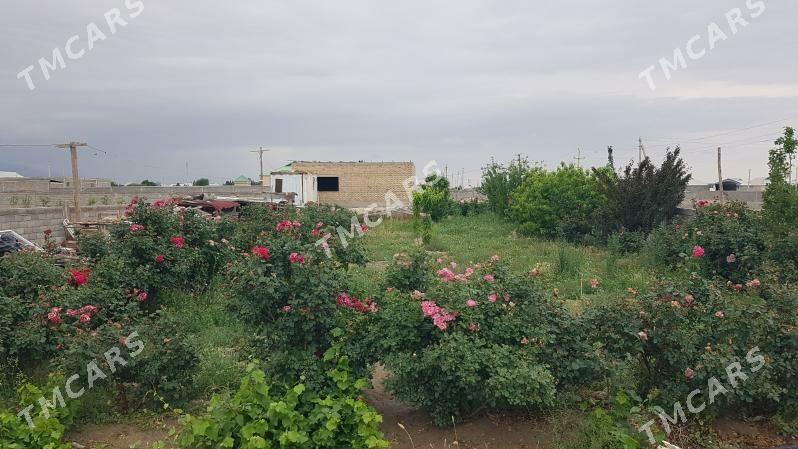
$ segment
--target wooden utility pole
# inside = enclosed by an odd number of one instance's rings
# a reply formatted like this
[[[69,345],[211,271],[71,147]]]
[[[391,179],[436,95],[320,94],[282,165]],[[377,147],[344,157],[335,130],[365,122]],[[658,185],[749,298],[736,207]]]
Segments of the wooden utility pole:
[[[721,147],[718,147],[717,152],[717,157],[718,179],[718,187],[720,194],[720,200],[722,204],[725,203],[725,196],[723,183],[722,170],[722,151]]]
[[[645,148],[642,139],[642,137],[639,137],[639,154],[638,163],[640,164],[644,158],[648,158],[645,152]]]
[[[270,151],[269,149],[265,149],[261,146],[258,150],[253,150],[249,152],[257,153],[259,154],[260,170],[260,180],[262,186],[263,184],[264,173],[263,168],[263,153],[266,152]]]
[[[585,157],[581,157],[581,148],[578,148],[577,156],[574,158],[577,162],[577,165],[580,169],[582,165],[582,160],[586,158]]]
[[[81,221],[80,194],[80,177],[78,168],[77,147],[86,147],[87,143],[75,142],[69,142],[71,143],[56,145],[57,148],[66,149],[70,149],[71,164],[73,183],[73,197],[75,210],[74,212],[73,221],[77,222]]]

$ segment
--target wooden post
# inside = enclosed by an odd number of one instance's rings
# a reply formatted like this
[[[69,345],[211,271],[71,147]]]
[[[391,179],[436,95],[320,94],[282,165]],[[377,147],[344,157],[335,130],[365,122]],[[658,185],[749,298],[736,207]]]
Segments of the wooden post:
[[[73,182],[73,198],[75,211],[73,217],[71,217],[72,221],[77,222],[81,221],[80,194],[80,179],[78,167],[77,151],[78,147],[84,147],[88,145],[85,143],[71,142],[67,144],[56,145],[59,148],[70,150],[71,165]]]
[[[719,146],[717,151],[718,177],[718,186],[720,194],[720,198],[721,204],[725,204],[725,196],[723,183],[722,170],[722,150]]]

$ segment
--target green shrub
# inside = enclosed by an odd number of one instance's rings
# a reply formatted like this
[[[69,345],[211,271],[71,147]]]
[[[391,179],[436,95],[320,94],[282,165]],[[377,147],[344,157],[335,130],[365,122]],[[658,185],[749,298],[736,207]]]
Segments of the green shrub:
[[[521,233],[525,235],[534,235],[552,238],[564,238],[570,240],[579,240],[595,232],[597,212],[606,204],[606,199],[599,191],[596,177],[587,172],[572,165],[562,165],[556,171],[550,172],[540,170],[530,173],[519,187],[511,194],[510,216],[517,224]]]
[[[366,386],[366,382],[352,378],[345,358],[340,358],[326,374],[337,387],[333,393],[321,394],[300,382],[288,388],[269,382],[265,373],[251,365],[238,390],[232,397],[228,394],[214,397],[209,405],[207,414],[201,417],[187,416],[182,419],[184,431],[178,438],[178,447],[188,449],[209,449],[221,447],[234,449],[275,447],[294,448],[349,448],[358,449],[385,448],[389,446],[379,431],[381,416],[358,398],[359,390]],[[334,355],[332,350],[325,354],[326,362],[333,362]]]
[[[449,183],[446,178],[436,175],[430,175],[425,179],[425,183],[421,185],[421,190],[414,191],[412,194],[413,204],[413,210],[416,215],[423,214],[428,214],[433,221],[437,221],[451,214],[454,210],[455,204],[451,198],[449,187]]]
[[[394,256],[392,263],[386,271],[385,280],[385,288],[393,288],[405,292],[410,292],[416,290],[422,291],[426,289],[431,277],[431,261],[429,256],[423,248],[416,247],[407,252],[399,253]]]
[[[501,216],[506,216],[509,212],[512,193],[523,183],[527,176],[542,169],[539,168],[532,168],[529,164],[528,159],[519,157],[519,158],[510,162],[507,166],[497,163],[492,160],[490,164],[483,168],[482,178],[482,182],[478,191],[487,197],[487,205],[493,212]]]
[[[18,410],[8,411],[0,410],[0,447],[7,449],[70,449],[73,445],[61,442],[66,430],[65,425],[70,423],[75,406],[74,402],[70,401],[65,408],[48,409],[48,416],[45,415],[43,410],[38,403],[39,398],[44,397],[50,401],[52,388],[59,385],[63,386],[63,379],[57,378],[52,378],[48,388],[41,389],[31,384],[26,384],[19,388],[19,410],[24,410],[29,406],[33,406],[29,411],[33,427],[29,426],[25,417],[17,416]]]
[[[448,263],[437,271],[439,279],[431,283],[425,293],[401,294],[391,293],[380,301],[380,311],[365,318],[369,322],[356,328],[367,335],[353,337],[353,352],[382,360],[391,375],[386,387],[400,399],[420,406],[429,411],[437,425],[445,425],[483,408],[502,410],[521,408],[545,409],[552,406],[560,389],[594,381],[600,369],[588,346],[574,332],[573,321],[561,304],[542,297],[531,278],[512,275],[504,264],[495,257],[490,261],[455,273],[454,265]]]
[[[100,325],[91,332],[79,332],[65,339],[63,351],[58,360],[63,373],[86,373],[86,364],[95,359],[106,377],[96,389],[108,391],[116,395],[117,405],[126,411],[144,406],[158,407],[161,401],[180,404],[188,400],[194,392],[192,379],[199,361],[194,347],[166,314],[162,318],[160,314],[138,322],[119,321]],[[127,363],[123,366],[117,366],[111,371],[104,354],[113,348],[118,348],[122,359]],[[135,331],[136,337],[130,337]]]
[[[258,326],[262,334],[269,337],[263,341],[268,345],[265,351],[282,351],[298,348],[309,353],[326,350],[329,346],[329,332],[335,327],[336,297],[347,290],[346,273],[335,258],[328,258],[322,248],[311,243],[303,243],[296,230],[287,230],[263,236],[256,247],[233,263],[228,272],[233,293],[236,298],[239,316],[245,321]]]
[[[646,251],[656,264],[673,267],[682,264],[686,255],[691,255],[694,248],[698,246],[704,250],[703,256],[698,259],[701,272],[708,277],[720,276],[735,283],[743,283],[754,278],[760,274],[765,255],[766,247],[761,219],[758,213],[749,210],[741,203],[698,205],[696,215],[693,219],[680,221],[675,224],[659,228],[652,235],[646,246]]]
[[[98,260],[110,254],[110,243],[108,238],[103,233],[97,232],[82,232],[78,234],[77,239],[78,253],[93,260]]]
[[[33,301],[40,292],[53,285],[60,285],[63,281],[63,270],[57,266],[45,254],[33,252],[12,253],[0,258],[0,292],[10,297],[19,297],[27,301]]]
[[[632,359],[637,381],[637,394],[668,410],[677,402],[683,403],[694,389],[701,389],[700,403],[706,402],[708,416],[728,410],[778,410],[793,407],[796,402],[794,387],[796,339],[795,331],[798,319],[785,311],[798,306],[796,295],[780,295],[765,300],[758,294],[761,287],[751,284],[739,292],[722,284],[718,285],[696,276],[684,281],[665,281],[651,294],[588,309],[582,317],[584,328],[592,330],[586,337],[594,344],[606,348],[610,365],[621,365]],[[713,404],[707,400],[708,383],[713,377],[719,379],[726,391],[716,397]],[[727,366],[738,361],[746,378],[734,385],[728,378]]]

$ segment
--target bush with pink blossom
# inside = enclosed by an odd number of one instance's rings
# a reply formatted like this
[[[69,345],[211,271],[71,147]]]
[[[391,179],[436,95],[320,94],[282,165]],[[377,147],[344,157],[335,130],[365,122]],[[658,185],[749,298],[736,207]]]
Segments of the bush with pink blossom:
[[[368,317],[369,323],[358,328],[359,335],[352,337],[353,357],[366,364],[381,361],[391,374],[387,386],[399,399],[413,403],[429,411],[438,425],[445,425],[483,408],[498,410],[548,408],[555,404],[559,392],[579,383],[587,383],[595,379],[599,360],[590,355],[590,349],[574,332],[570,316],[558,300],[544,296],[532,277],[513,275],[498,256],[481,264],[461,265],[442,257],[432,269],[432,280],[425,291],[404,292],[392,291],[379,300],[380,311]]]

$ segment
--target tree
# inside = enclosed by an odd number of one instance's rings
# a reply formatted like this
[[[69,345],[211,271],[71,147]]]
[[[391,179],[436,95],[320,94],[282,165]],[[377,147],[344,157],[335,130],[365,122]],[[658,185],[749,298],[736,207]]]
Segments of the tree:
[[[146,179],[138,183],[133,183],[127,184],[130,186],[160,186],[160,184],[156,182]]]
[[[206,178],[201,178],[199,179],[198,179],[193,182],[193,186],[209,186],[209,180]]]
[[[429,214],[432,220],[436,221],[450,214],[453,209],[454,203],[450,196],[449,183],[448,179],[436,174],[432,174],[425,179],[425,183],[421,185],[421,191],[413,191],[413,210],[416,215],[423,213]]]
[[[591,173],[573,165],[562,164],[557,170],[551,172],[541,169],[532,170],[525,178],[522,184],[511,193],[509,207],[511,218],[517,223],[522,234],[576,240],[592,233],[595,227],[597,212],[604,206],[606,199],[599,190],[597,180]]]
[[[492,159],[490,164],[483,168],[482,184],[478,189],[479,192],[487,196],[488,204],[492,211],[500,215],[505,216],[509,211],[510,197],[514,190],[520,186],[528,175],[534,170],[540,170],[540,167],[533,168],[530,166],[528,160],[519,156],[517,160],[513,160],[507,166],[497,163]]]
[[[648,157],[635,166],[632,162],[624,168],[624,172],[620,175],[615,172],[612,156],[612,147],[608,147],[608,166],[593,169],[603,195],[607,198],[608,202],[601,221],[604,225],[606,232],[625,231],[648,231],[671,219],[675,214],[680,203],[684,200],[686,188],[692,176],[687,172],[687,168],[680,156],[680,150],[677,146],[673,151],[667,149],[665,159],[660,167],[656,167]]]
[[[795,137],[795,132],[793,128],[787,126],[783,136],[774,142],[778,146],[769,151],[769,168],[768,185],[764,195],[764,202],[763,211],[768,222],[774,231],[786,231],[798,224],[798,188],[791,185],[788,180],[791,168],[791,162],[798,149],[798,141]]]
[[[226,186],[233,186],[235,185],[234,181],[230,180],[226,180],[223,185]]]

